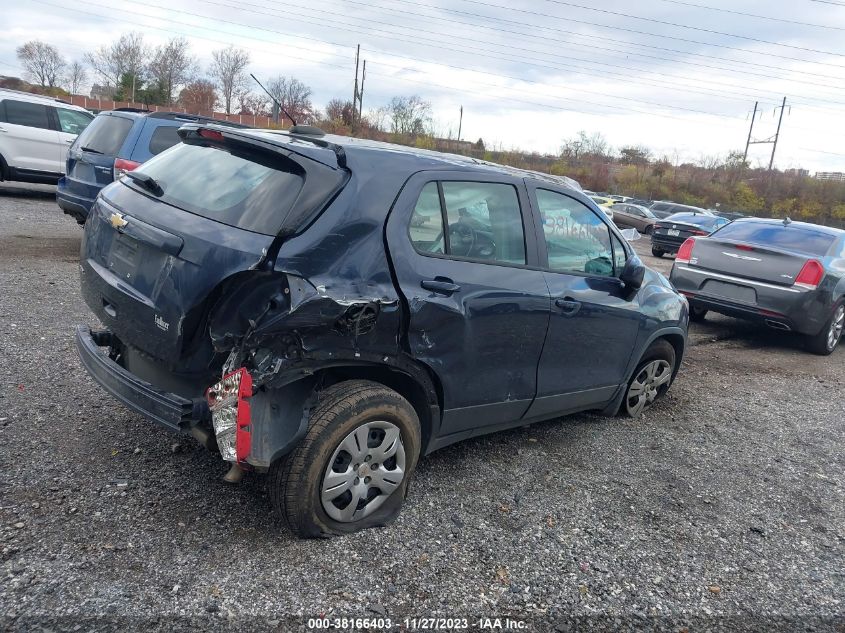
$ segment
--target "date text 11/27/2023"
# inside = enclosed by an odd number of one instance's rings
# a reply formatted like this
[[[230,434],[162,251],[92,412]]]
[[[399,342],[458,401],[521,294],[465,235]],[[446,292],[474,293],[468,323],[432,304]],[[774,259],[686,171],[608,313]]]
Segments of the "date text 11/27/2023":
[[[507,617],[475,618],[425,617],[402,618],[395,621],[387,617],[360,618],[342,617],[332,618],[309,618],[307,622],[307,628],[311,630],[389,630],[395,627],[406,630],[413,631],[421,630],[440,631],[474,630],[513,631],[527,630],[528,626],[526,621]]]

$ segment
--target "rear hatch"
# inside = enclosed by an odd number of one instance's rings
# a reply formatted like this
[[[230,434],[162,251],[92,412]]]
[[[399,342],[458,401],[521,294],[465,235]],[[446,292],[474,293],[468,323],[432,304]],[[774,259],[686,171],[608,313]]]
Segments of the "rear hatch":
[[[102,191],[86,224],[81,253],[83,294],[89,306],[120,340],[174,366],[200,327],[205,327],[203,316],[215,288],[233,274],[263,265],[283,236],[294,234],[308,224],[338,192],[348,179],[345,170],[288,150],[282,136],[277,147],[251,138],[247,135],[198,129],[184,131],[188,140],[146,162],[143,166]]]
[[[114,181],[114,162],[135,122],[135,118],[114,114],[97,116],[79,136],[69,150],[66,167],[66,180],[68,192],[91,199],[95,198],[99,190]]]

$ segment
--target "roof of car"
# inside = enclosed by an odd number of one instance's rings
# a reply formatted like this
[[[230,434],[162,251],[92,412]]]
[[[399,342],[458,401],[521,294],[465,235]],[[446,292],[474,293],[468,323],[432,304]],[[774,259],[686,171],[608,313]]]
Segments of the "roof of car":
[[[758,218],[739,218],[733,221],[733,224],[739,224],[754,223],[772,225],[779,225],[791,228],[806,230],[810,230],[838,237],[845,235],[845,230],[837,228],[811,223],[796,221],[790,221],[785,224],[783,219],[769,218]]]
[[[240,129],[237,133],[254,137],[261,140],[277,143],[281,142],[287,144],[291,142],[312,144],[319,147],[327,144],[342,148],[345,153],[364,154],[370,152],[384,153],[388,152],[411,158],[415,157],[440,163],[445,167],[471,168],[523,178],[529,177],[581,192],[580,187],[575,187],[576,182],[566,177],[512,167],[466,156],[365,139],[328,134],[322,136],[299,134],[292,134],[288,131],[280,130],[250,129]]]
[[[112,110],[106,110],[99,113],[110,116],[116,114],[132,118],[146,118],[167,120],[174,121],[180,124],[189,123],[217,124],[232,127],[247,128],[248,126],[236,123],[188,113],[171,111],[152,111],[135,108],[119,108]]]
[[[57,97],[4,88],[0,88],[0,99],[5,98],[12,98],[19,100],[40,103],[44,103],[52,105],[60,104],[64,107],[78,111],[89,112],[85,108],[72,104]]]

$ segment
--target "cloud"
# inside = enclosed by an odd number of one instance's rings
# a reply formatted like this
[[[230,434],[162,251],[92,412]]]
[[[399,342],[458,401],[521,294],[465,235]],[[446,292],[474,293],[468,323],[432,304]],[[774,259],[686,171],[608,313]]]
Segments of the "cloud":
[[[634,4],[621,0],[527,0],[519,4],[496,0],[317,0],[295,7],[262,0],[157,0],[115,8],[104,0],[29,0],[5,8],[0,33],[0,73],[19,73],[14,48],[34,37],[55,44],[69,59],[81,59],[84,53],[128,30],[141,30],[152,45],[177,35],[185,35],[206,69],[212,50],[230,44],[250,49],[255,75],[266,78],[280,74],[298,77],[313,88],[316,103],[352,96],[355,45],[360,43],[367,66],[364,108],[381,106],[395,95],[418,94],[431,101],[441,128],[456,130],[459,106],[464,105],[463,136],[509,147],[552,153],[577,130],[601,131],[614,146],[644,144],[659,153],[691,158],[744,148],[751,109],[758,100],[763,115],[755,124],[755,138],[764,139],[774,133],[773,109],[786,94],[792,107],[786,113],[776,161],[780,167],[801,166],[816,170],[845,170],[841,116],[845,103],[845,59],[840,48],[845,22],[845,9],[808,1],[797,14],[793,0],[737,0],[729,5],[717,5],[715,0],[693,1],[739,12],[763,14],[786,21],[769,20],[698,8],[676,0],[655,0]],[[754,145],[750,156],[766,163],[770,145]],[[824,28],[802,25],[794,21],[837,27]]]

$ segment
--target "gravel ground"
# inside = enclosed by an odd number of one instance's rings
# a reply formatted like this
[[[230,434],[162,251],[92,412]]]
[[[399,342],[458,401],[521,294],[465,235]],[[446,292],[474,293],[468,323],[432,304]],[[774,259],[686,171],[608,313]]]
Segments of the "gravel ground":
[[[74,324],[95,322],[79,295],[77,266],[80,228],[54,205],[50,187],[0,187],[0,552],[0,623],[9,630],[67,630],[190,629],[299,630],[312,617],[384,617],[411,630],[424,627],[404,617],[466,617],[472,631],[508,617],[524,630],[845,630],[845,456],[845,348],[826,359],[804,353],[798,339],[717,316],[694,328],[683,370],[667,398],[637,421],[581,415],[457,444],[422,460],[401,517],[392,527],[325,541],[297,541],[270,515],[263,477],[251,476],[234,489],[219,481],[226,467],[191,439],[174,436],[122,408],[92,383],[79,365],[71,339]],[[644,241],[636,244],[648,264],[667,271],[672,262],[650,257]]]

